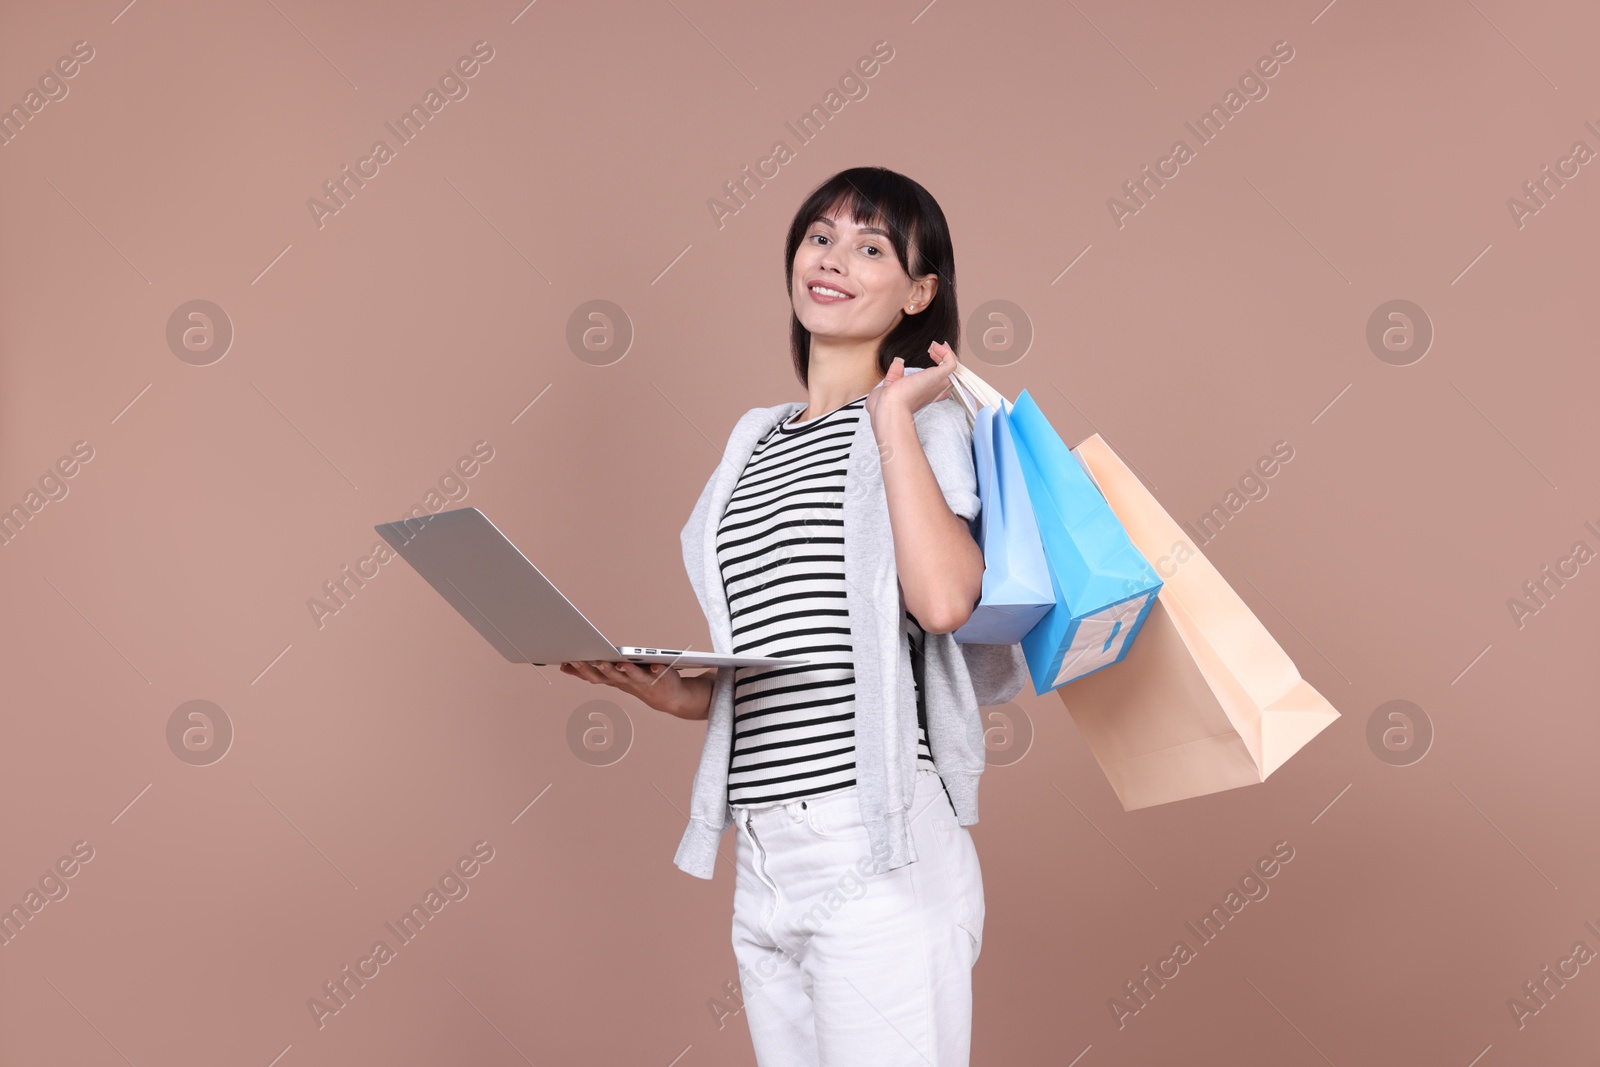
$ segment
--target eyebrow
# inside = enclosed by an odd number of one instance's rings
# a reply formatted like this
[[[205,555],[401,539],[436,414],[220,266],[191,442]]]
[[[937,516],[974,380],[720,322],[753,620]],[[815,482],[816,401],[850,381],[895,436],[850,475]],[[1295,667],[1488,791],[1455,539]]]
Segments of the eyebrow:
[[[865,234],[871,234],[880,235],[886,237],[891,237],[892,235],[886,231],[875,227],[862,227],[859,232]],[[837,229],[833,221],[825,216],[818,216],[812,223],[815,224],[819,223],[827,225],[833,229]]]

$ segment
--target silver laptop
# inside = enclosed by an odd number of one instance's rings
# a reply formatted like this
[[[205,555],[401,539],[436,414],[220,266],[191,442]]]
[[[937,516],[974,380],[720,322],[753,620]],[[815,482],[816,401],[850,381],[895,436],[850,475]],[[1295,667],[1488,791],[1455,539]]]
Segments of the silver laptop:
[[[472,507],[377,525],[375,530],[487,640],[510,662],[541,664],[592,661],[663,663],[679,666],[769,666],[804,664],[806,659],[755,656],[612,644],[482,512]]]

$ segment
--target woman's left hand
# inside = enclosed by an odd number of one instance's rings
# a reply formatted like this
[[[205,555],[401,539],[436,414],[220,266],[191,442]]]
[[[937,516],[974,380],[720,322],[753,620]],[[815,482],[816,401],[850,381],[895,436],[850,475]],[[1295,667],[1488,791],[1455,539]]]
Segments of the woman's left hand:
[[[913,414],[926,405],[950,397],[952,388],[950,379],[958,363],[957,357],[947,344],[935,341],[929,348],[929,354],[938,366],[931,368],[914,368],[912,373],[907,374],[903,359],[898,357],[892,362],[882,381],[869,393],[865,403],[869,416],[873,416],[878,405],[885,402],[900,406],[909,414]]]

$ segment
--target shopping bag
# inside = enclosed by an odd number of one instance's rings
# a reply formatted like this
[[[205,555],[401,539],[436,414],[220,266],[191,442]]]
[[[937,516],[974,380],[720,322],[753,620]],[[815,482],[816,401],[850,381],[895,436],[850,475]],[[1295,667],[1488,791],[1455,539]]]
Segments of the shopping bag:
[[[1140,552],[1153,563],[1164,582],[1137,640],[1117,669],[1081,678],[1057,691],[1126,811],[1262,782],[1339,716],[1331,704],[1301,677],[1294,663],[1255,615],[1100,435],[1095,433],[1074,449]]]
[[[1051,426],[1025,389],[1008,412],[1008,421],[1051,574],[1054,604],[1020,641],[1037,696],[1119,662],[1127,654],[1161,588],[1161,579],[1135,546],[1094,482]]]
[[[978,541],[982,548],[985,566],[980,600],[965,623],[953,632],[955,642],[965,644],[1014,644],[1020,641],[1056,603],[1044,548],[1008,424],[1009,402],[999,397],[999,403],[978,408],[973,428],[973,447],[980,502]]]

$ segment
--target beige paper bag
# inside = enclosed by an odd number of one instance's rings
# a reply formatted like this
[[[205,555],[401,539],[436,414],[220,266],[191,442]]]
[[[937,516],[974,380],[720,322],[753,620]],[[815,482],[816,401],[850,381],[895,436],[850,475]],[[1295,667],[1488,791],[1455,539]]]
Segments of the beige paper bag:
[[[1121,661],[1056,690],[1100,764],[1126,811],[1262,782],[1339,715],[1332,705],[1301,677],[1293,662],[1255,615],[1100,435],[1095,433],[1074,450],[1136,546],[1165,582],[1140,632]]]

